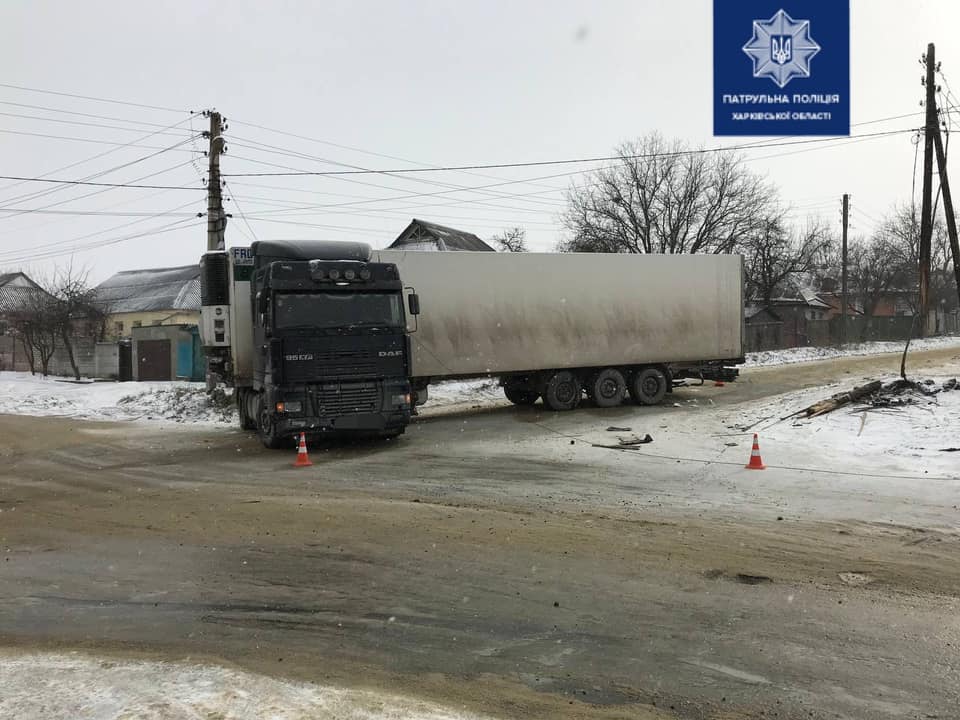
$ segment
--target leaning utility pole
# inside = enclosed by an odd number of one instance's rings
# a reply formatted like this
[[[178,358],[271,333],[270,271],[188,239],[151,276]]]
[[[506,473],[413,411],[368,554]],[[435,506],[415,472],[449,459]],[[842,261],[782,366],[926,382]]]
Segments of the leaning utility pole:
[[[935,95],[936,91],[935,74],[936,69],[934,44],[930,42],[924,60],[926,68],[925,84],[926,92],[926,111],[922,198],[919,255],[919,295],[920,333],[921,337],[926,335],[929,310],[929,280],[933,223],[932,212],[932,181],[934,137],[938,132],[937,116]]]
[[[939,124],[934,138],[940,183],[944,202],[944,207],[952,255],[958,298],[960,298],[960,241],[958,241],[958,233],[947,172],[946,159]]]
[[[209,144],[208,158],[209,162],[207,189],[208,193],[207,212],[208,223],[207,236],[207,251],[225,250],[224,234],[226,219],[223,209],[220,172],[220,156],[223,152],[224,140],[222,133],[221,115],[215,111],[209,111],[210,126],[208,134]]]
[[[848,242],[849,194],[844,193],[842,197],[842,247],[841,258],[842,262],[841,275],[841,325],[840,340],[841,344],[845,344],[847,340],[848,287]]]

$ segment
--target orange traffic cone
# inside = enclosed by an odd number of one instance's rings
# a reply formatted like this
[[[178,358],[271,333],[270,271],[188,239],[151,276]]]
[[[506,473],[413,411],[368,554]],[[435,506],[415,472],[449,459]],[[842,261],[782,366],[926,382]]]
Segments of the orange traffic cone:
[[[766,468],[761,458],[758,440],[758,436],[755,432],[753,436],[753,442],[750,459],[748,463],[745,467],[749,469],[761,470]]]
[[[305,433],[301,432],[298,449],[297,458],[294,464],[295,467],[302,467],[313,466],[308,456],[305,439]]]

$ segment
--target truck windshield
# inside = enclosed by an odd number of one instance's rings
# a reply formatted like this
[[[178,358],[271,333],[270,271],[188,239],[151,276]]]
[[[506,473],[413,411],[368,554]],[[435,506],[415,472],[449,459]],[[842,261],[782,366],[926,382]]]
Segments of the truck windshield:
[[[358,326],[381,326],[400,327],[403,323],[400,295],[388,293],[299,293],[279,294],[276,299],[276,328],[308,327],[331,328]]]

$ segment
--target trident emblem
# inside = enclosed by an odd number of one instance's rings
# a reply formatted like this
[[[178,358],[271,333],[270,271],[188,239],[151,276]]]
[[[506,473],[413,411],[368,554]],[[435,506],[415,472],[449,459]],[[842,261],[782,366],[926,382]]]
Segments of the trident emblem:
[[[792,37],[785,35],[773,35],[770,37],[771,45],[771,56],[774,62],[780,65],[784,65],[791,61],[792,57]]]

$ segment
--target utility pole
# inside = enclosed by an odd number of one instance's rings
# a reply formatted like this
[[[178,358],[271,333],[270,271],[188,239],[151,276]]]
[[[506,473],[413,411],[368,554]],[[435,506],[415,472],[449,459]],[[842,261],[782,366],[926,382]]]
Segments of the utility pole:
[[[938,126],[935,95],[936,91],[935,74],[936,67],[934,43],[929,43],[925,58],[926,74],[925,78],[926,100],[925,108],[926,113],[921,218],[919,255],[919,293],[920,333],[921,337],[926,335],[929,310],[929,280],[933,223],[932,212],[932,181],[934,137],[938,132]]]
[[[953,264],[958,295],[960,300],[960,241],[958,241],[958,233],[947,172],[946,158],[939,126],[934,137],[940,182],[944,203],[944,208],[953,260]]]
[[[209,142],[208,158],[209,163],[207,189],[208,193],[207,210],[208,223],[207,234],[207,251],[225,250],[224,232],[226,224],[226,216],[223,210],[220,171],[220,156],[223,152],[224,144],[223,131],[220,113],[211,110],[208,114],[210,121],[210,125],[208,134]]]
[[[842,197],[842,251],[841,288],[841,324],[840,341],[843,346],[847,341],[848,288],[848,239],[849,195],[845,193]]]

